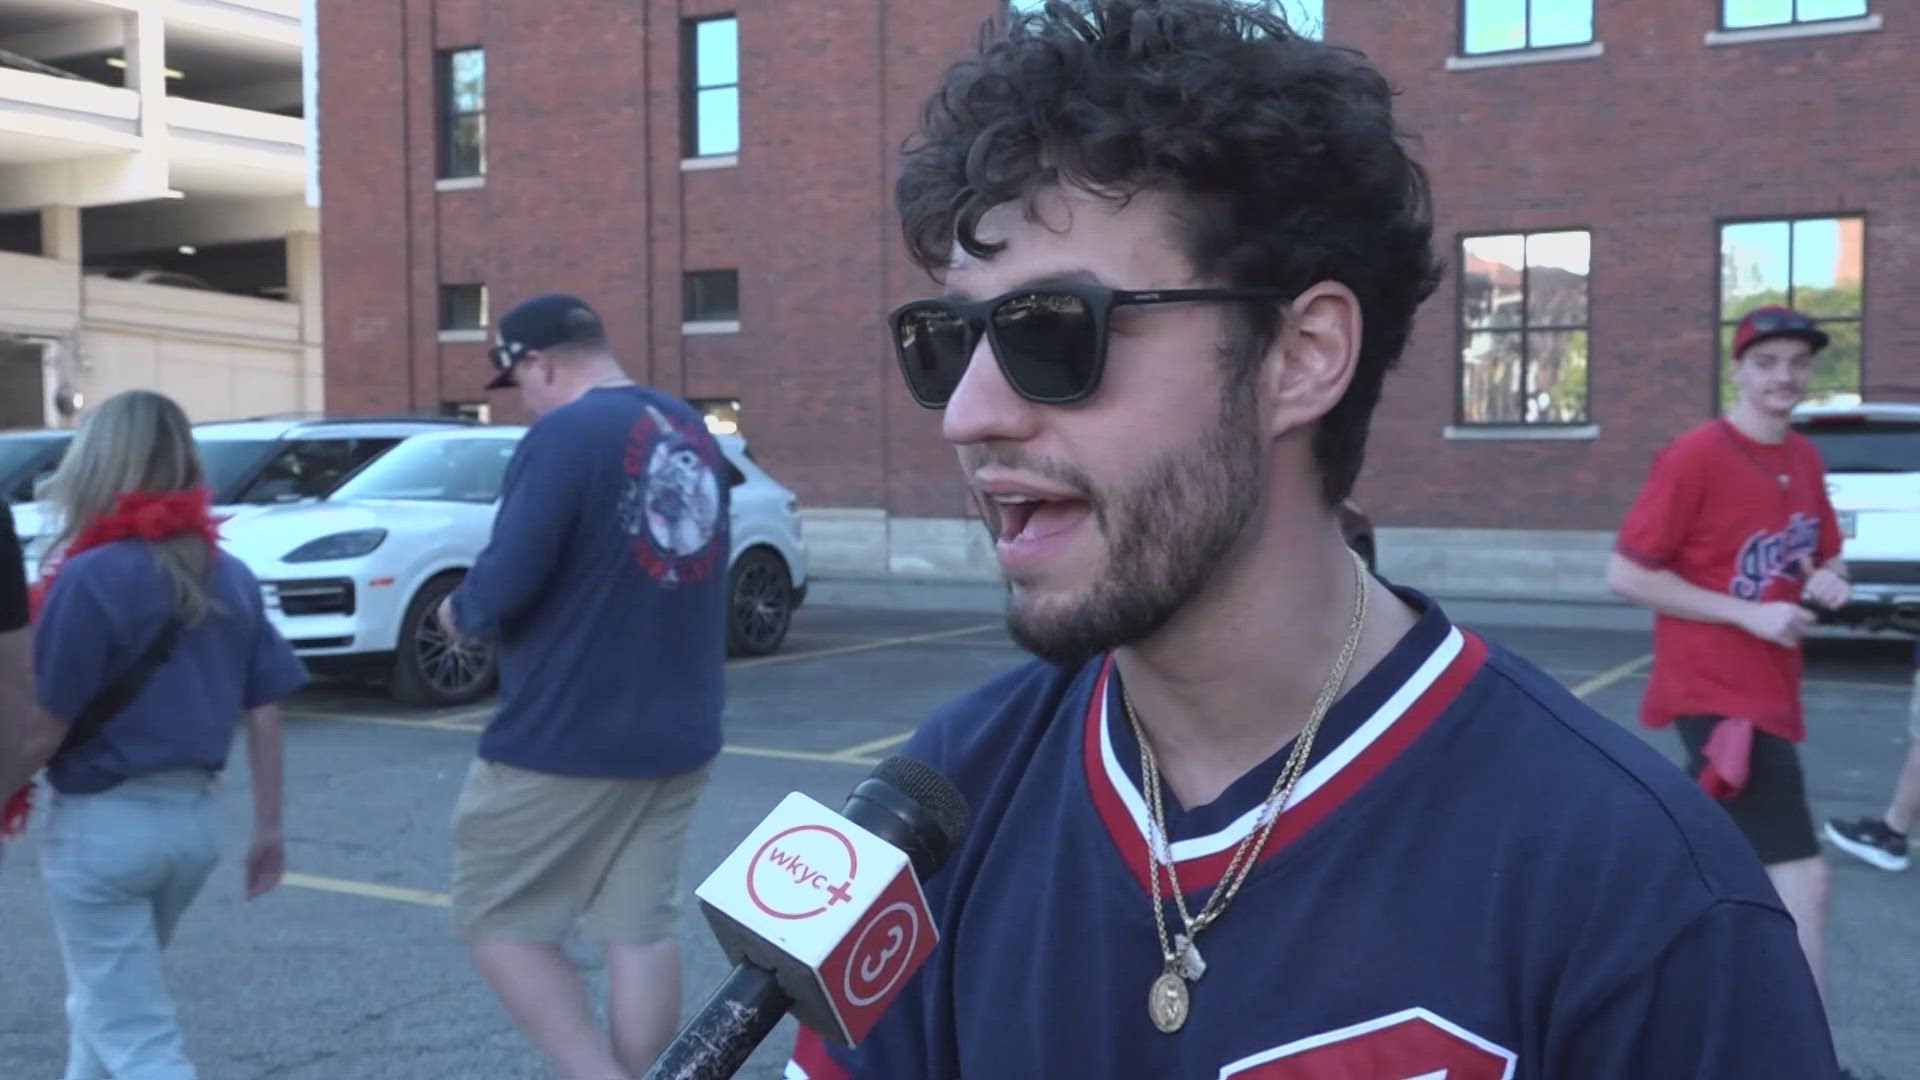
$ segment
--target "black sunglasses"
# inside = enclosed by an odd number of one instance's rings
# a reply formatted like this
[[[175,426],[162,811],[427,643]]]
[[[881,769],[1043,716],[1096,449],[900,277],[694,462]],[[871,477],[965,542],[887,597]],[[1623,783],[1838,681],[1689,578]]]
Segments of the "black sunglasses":
[[[1087,284],[1062,284],[1025,288],[976,302],[941,297],[908,302],[889,315],[895,350],[910,392],[920,405],[934,409],[945,407],[964,375],[983,332],[1008,384],[1023,398],[1041,404],[1067,404],[1086,399],[1097,388],[1104,368],[1110,315],[1116,306],[1208,301],[1276,299],[1289,295],[1275,289],[1221,288],[1132,291]]]

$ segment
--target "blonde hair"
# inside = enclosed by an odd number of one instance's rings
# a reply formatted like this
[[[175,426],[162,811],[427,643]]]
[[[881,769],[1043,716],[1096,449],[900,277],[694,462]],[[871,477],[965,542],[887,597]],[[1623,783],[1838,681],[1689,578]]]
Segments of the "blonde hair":
[[[107,398],[86,417],[44,493],[59,511],[62,527],[45,555],[52,559],[104,515],[113,511],[121,495],[136,491],[162,493],[190,490],[204,482],[204,473],[185,412],[169,397],[149,391],[131,390]],[[201,534],[189,533],[150,543],[154,556],[173,583],[176,611],[188,623],[198,622],[213,608],[208,581],[214,550]]]

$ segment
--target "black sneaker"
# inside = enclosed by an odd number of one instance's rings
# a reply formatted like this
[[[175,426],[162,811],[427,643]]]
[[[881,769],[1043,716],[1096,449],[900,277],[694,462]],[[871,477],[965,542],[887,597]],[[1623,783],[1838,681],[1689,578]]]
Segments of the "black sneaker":
[[[1827,837],[1839,848],[1881,869],[1891,871],[1904,871],[1909,865],[1909,848],[1908,837],[1891,829],[1884,821],[1876,818],[1864,818],[1849,822],[1830,819],[1825,830]]]

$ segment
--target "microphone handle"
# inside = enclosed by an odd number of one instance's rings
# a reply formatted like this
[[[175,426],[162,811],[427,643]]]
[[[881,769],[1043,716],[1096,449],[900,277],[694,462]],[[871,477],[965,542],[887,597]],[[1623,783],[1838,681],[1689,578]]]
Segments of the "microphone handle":
[[[671,1042],[642,1080],[721,1080],[733,1077],[750,1055],[786,1015],[794,1000],[780,987],[772,970],[742,962]]]

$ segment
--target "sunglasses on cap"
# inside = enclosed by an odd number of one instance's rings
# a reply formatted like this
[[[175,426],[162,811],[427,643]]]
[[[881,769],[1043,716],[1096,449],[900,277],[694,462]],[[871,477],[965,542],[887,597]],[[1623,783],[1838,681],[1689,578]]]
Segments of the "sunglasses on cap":
[[[1218,288],[1135,291],[1075,283],[1022,288],[986,300],[970,301],[944,297],[912,301],[894,310],[889,319],[895,350],[911,395],[922,407],[944,408],[962,379],[983,333],[1008,385],[1024,399],[1041,404],[1068,404],[1088,398],[1099,385],[1104,366],[1110,317],[1114,307],[1204,301],[1278,299],[1289,294],[1274,289]]]
[[[1763,311],[1752,316],[1749,323],[1755,333],[1762,334],[1791,333],[1818,333],[1816,325],[1810,318],[1797,312],[1789,311]]]

